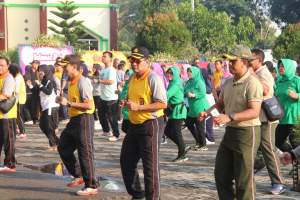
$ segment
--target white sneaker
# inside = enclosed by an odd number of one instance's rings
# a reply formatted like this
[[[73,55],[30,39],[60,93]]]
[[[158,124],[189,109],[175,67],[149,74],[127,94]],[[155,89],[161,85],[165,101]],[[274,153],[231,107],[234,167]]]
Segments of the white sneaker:
[[[69,119],[65,119],[59,122],[62,124],[67,124],[69,121]]]
[[[103,136],[105,136],[110,137],[114,135],[110,132],[104,132],[100,135]]]
[[[108,141],[113,142],[115,142],[119,140],[120,139],[114,136],[112,136],[108,138]]]
[[[102,127],[99,123],[95,123],[94,129],[97,130],[101,130],[102,128]]]
[[[216,142],[209,141],[207,138],[206,140],[206,144],[209,145],[214,145],[215,143]]]
[[[76,192],[77,195],[81,196],[85,196],[96,195],[98,192],[98,190],[94,188],[90,188],[86,187],[87,188],[83,188],[83,189]]]
[[[32,121],[28,121],[23,124],[27,125],[33,125],[33,121],[31,120]]]

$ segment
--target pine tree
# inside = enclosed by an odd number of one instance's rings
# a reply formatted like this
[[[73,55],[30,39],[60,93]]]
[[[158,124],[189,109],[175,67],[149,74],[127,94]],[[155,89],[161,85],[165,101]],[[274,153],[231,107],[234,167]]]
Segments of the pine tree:
[[[72,20],[72,17],[73,18],[79,14],[80,13],[75,11],[78,7],[75,6],[73,1],[66,1],[64,2],[59,2],[63,4],[63,6],[61,7],[57,7],[58,11],[52,11],[50,12],[62,20],[56,21],[52,19],[49,19],[49,22],[56,26],[55,27],[51,26],[49,28],[50,30],[59,35],[62,35],[65,39],[66,43],[73,46],[78,46],[78,42],[77,42],[79,35],[82,30],[81,26],[83,22],[83,21]]]

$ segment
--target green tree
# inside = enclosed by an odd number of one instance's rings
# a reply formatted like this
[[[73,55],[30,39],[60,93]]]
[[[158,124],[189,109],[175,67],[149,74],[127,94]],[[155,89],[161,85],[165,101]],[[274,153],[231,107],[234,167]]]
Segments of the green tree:
[[[32,43],[32,46],[37,47],[47,47],[60,48],[64,46],[64,38],[60,37],[57,35],[51,36],[53,35],[51,35],[42,34],[37,37],[36,37]]]
[[[152,16],[148,16],[143,23],[140,28],[137,39],[137,44],[139,45],[146,46],[152,53],[157,52],[162,52],[169,53],[172,55],[176,55],[180,54],[180,51],[184,49],[189,45],[191,45],[191,41],[192,37],[190,32],[182,21],[179,20],[175,12],[171,12],[169,13],[156,13]]]
[[[10,61],[10,63],[19,64],[19,56],[18,49],[10,49],[7,51],[0,51],[0,56],[2,56],[7,57]]]
[[[257,36],[256,32],[255,25],[251,18],[246,16],[243,16],[239,18],[239,21],[235,28],[235,31],[237,38],[236,42],[240,44],[242,44],[242,43],[250,47],[252,47],[256,44],[257,40]]]
[[[284,29],[282,33],[277,39],[275,43],[275,45],[273,49],[274,56],[278,59],[283,58],[289,58],[300,61],[300,50],[299,52],[300,46],[300,25],[298,24],[293,24],[289,25]]]
[[[67,43],[73,46],[77,46],[79,45],[77,40],[78,40],[80,32],[82,31],[81,26],[83,22],[84,21],[79,21],[72,19],[79,14],[76,10],[78,7],[75,6],[73,1],[66,1],[64,2],[59,2],[63,4],[63,6],[61,7],[57,7],[58,11],[52,11],[50,12],[62,20],[58,21],[49,18],[49,22],[53,24],[55,26],[50,26],[49,29],[55,33],[64,37],[66,42]]]
[[[223,11],[227,13],[234,21],[236,23],[238,23],[240,17],[245,16],[250,16],[251,18],[253,17],[253,13],[251,12],[250,3],[248,0],[202,0],[203,6],[204,4],[207,8],[222,12]]]
[[[271,8],[271,17],[277,22],[296,23],[300,21],[300,1],[298,0],[269,0]]]
[[[118,45],[120,50],[130,50],[135,44],[135,40],[137,36],[137,32],[139,31],[139,25],[143,23],[146,17],[150,16],[157,12],[167,12],[175,9],[175,5],[174,0],[138,0],[140,1],[132,0],[120,0],[117,2],[120,6],[119,15],[119,41]]]
[[[193,41],[193,46],[197,47],[201,53],[207,53],[216,54],[228,51],[235,43],[236,37],[234,33],[235,29],[231,22],[230,17],[224,12],[220,12],[209,10],[201,4],[197,6],[194,12],[192,12],[191,7],[189,3],[184,3],[179,6],[178,11],[179,18],[185,23],[192,33]]]

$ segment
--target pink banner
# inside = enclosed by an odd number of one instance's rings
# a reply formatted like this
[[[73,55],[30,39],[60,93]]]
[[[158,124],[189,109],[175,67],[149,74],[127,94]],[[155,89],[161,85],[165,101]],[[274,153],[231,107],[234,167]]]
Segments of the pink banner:
[[[52,65],[54,65],[55,61],[57,57],[63,57],[66,55],[72,54],[73,52],[73,47],[69,46],[62,48],[42,47],[33,47],[29,45],[20,45],[19,47],[18,45],[19,55],[19,61],[21,69],[23,74],[25,73],[25,67],[30,64],[33,60],[39,60],[41,64]]]

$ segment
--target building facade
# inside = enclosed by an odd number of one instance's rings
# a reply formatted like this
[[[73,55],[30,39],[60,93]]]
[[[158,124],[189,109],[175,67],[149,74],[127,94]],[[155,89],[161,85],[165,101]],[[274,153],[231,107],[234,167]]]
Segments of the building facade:
[[[34,39],[41,34],[52,34],[54,33],[47,28],[52,25],[48,20],[53,19],[58,22],[60,19],[50,12],[57,9],[57,7],[62,6],[59,0],[0,0],[0,50],[6,50],[14,48],[21,44],[31,44]],[[117,38],[118,26],[117,11],[118,5],[116,4],[116,0],[73,0],[78,9],[76,11],[80,13],[73,19],[83,21],[83,27],[84,33],[79,40],[86,43],[89,49],[104,50],[117,49]]]

